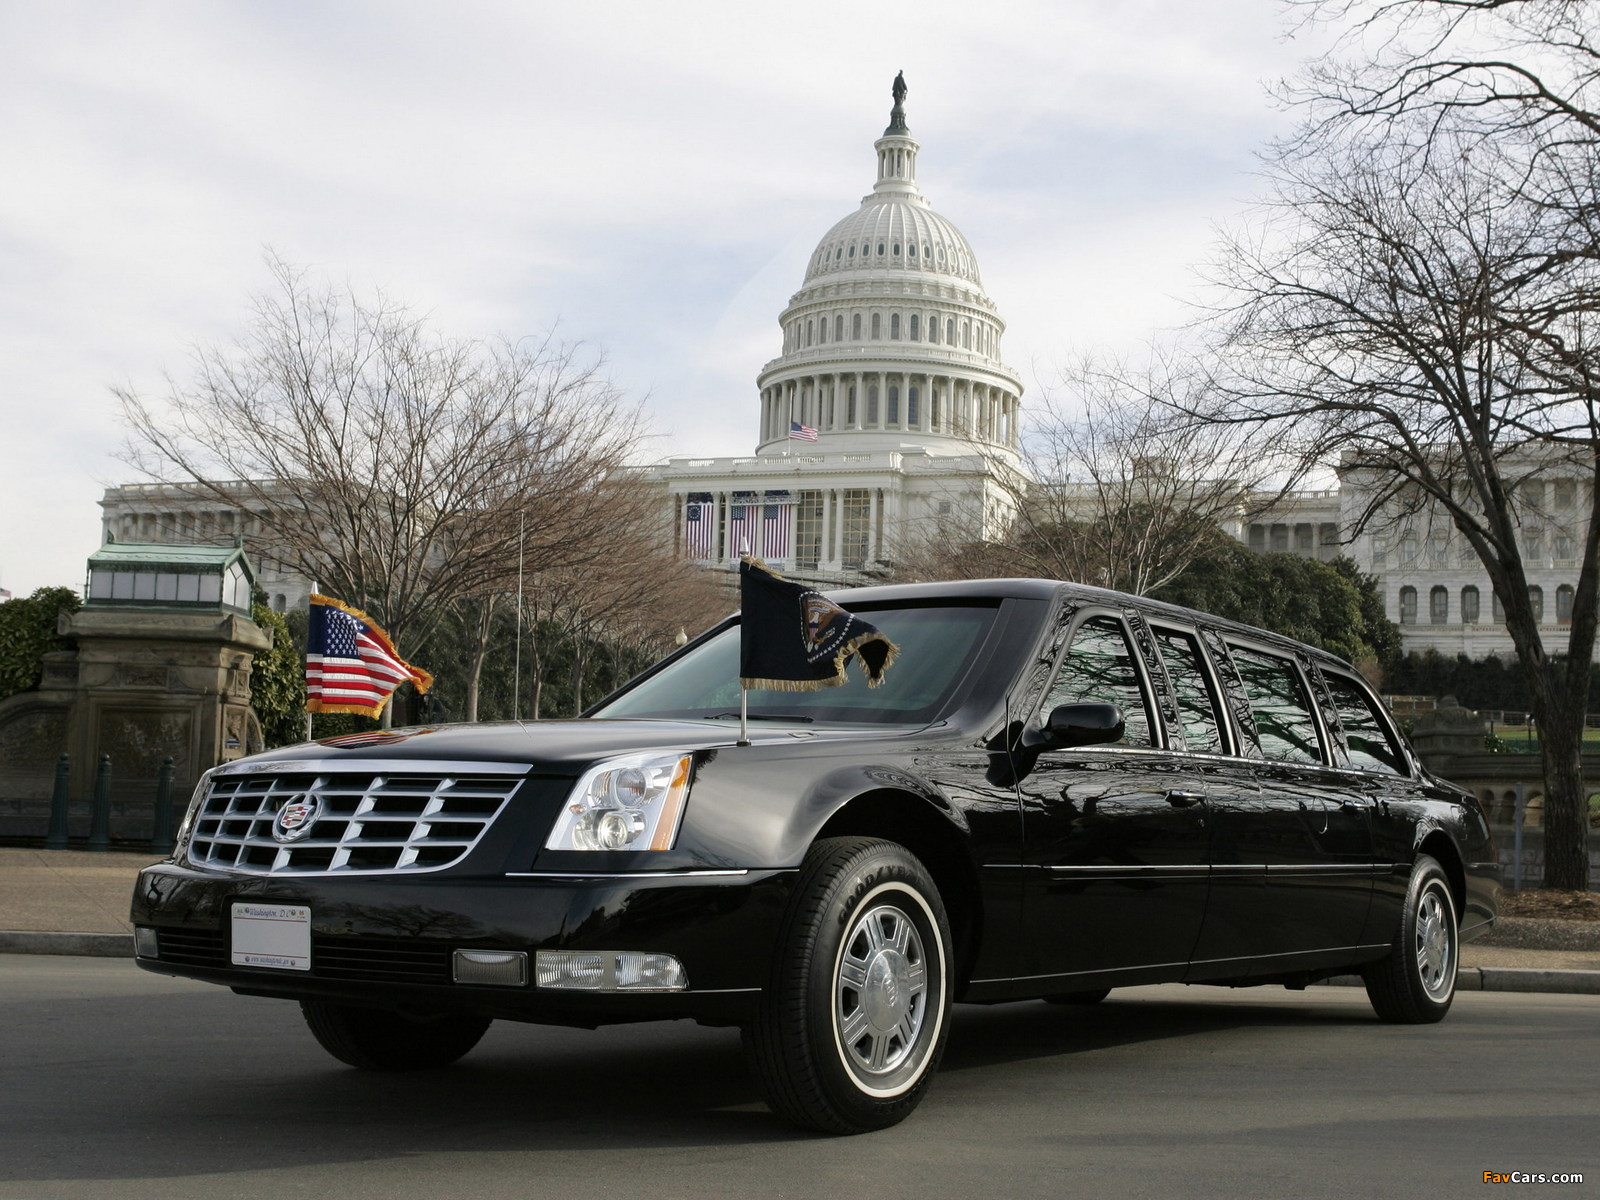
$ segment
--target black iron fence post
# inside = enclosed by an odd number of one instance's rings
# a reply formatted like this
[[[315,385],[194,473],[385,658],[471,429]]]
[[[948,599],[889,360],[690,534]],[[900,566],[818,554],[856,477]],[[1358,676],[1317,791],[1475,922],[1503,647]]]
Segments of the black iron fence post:
[[[173,757],[169,755],[163,758],[159,771],[151,847],[152,853],[167,855],[174,849],[174,816],[172,804],[175,769]]]
[[[91,813],[90,829],[87,849],[91,851],[106,851],[110,849],[110,792],[111,762],[109,754],[103,754],[97,767],[95,779]]]
[[[44,848],[48,850],[66,850],[69,843],[69,816],[70,756],[64,752],[59,757],[56,767],[51,804],[49,826]]]

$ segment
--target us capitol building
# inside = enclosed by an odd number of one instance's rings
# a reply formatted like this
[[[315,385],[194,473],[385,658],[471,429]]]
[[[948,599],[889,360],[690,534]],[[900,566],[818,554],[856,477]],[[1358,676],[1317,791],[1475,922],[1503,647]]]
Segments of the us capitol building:
[[[1016,489],[1001,487],[999,479],[1023,469],[1018,451],[1021,380],[1000,358],[1005,324],[983,286],[977,259],[965,236],[922,195],[915,176],[919,146],[906,122],[904,78],[896,77],[889,125],[875,143],[877,178],[857,208],[826,232],[810,258],[803,283],[780,316],[782,352],[758,372],[759,434],[754,456],[730,458],[675,458],[650,473],[671,495],[675,543],[686,557],[717,567],[732,564],[747,552],[796,577],[827,583],[862,583],[884,571],[906,539],[957,526],[968,536],[1000,536],[1008,522]]]
[[[907,125],[904,79],[896,78],[889,124],[875,143],[876,179],[857,207],[824,234],[810,257],[802,284],[780,316],[782,351],[758,372],[758,437],[751,457],[676,458],[641,473],[663,492],[664,522],[680,555],[725,570],[748,552],[794,578],[831,586],[868,582],[885,574],[906,546],[923,537],[950,536],[966,541],[1005,536],[1026,474],[1019,448],[1021,380],[1000,358],[1005,324],[983,286],[976,256],[963,234],[922,195],[915,176],[919,145]],[[1510,656],[1512,651],[1487,573],[1439,513],[1381,521],[1356,536],[1377,482],[1341,468],[1337,488],[1282,496],[1272,511],[1227,529],[1253,550],[1287,552],[1326,559],[1346,554],[1378,581],[1389,616],[1400,625],[1405,649]],[[303,607],[310,582],[259,551],[262,516],[165,484],[132,484],[109,488],[102,501],[104,533],[123,542],[248,542],[274,609]],[[1554,470],[1520,488],[1516,497],[1533,602],[1550,636],[1569,623],[1589,497],[1585,480]]]

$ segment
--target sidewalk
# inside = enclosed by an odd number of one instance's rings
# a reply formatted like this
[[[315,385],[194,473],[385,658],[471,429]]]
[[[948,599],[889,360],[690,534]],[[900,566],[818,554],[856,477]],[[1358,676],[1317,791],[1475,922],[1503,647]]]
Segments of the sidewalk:
[[[132,931],[127,919],[133,884],[138,871],[158,858],[118,852],[54,851],[0,848],[0,953],[40,953],[119,957],[132,955]],[[1459,986],[1462,990],[1537,991],[1600,994],[1600,923],[1593,923],[1595,949],[1556,950],[1474,942],[1462,947]],[[1490,935],[1494,942],[1539,940],[1517,935],[1523,927],[1548,923],[1520,921]],[[1340,977],[1339,983],[1359,983],[1354,977]]]

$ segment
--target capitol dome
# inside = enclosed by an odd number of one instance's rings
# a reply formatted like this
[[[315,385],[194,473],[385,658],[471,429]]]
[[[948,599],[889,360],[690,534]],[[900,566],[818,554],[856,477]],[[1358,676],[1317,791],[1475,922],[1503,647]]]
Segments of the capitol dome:
[[[904,80],[897,77],[889,126],[875,143],[878,178],[858,207],[826,231],[810,258],[802,286],[779,317],[784,336],[782,356],[766,364],[757,378],[763,406],[758,454],[783,453],[795,438],[818,441],[820,448],[866,453],[899,449],[946,455],[971,453],[975,442],[1013,455],[1017,446],[1021,379],[1000,360],[1000,345],[1005,325],[984,289],[975,253],[955,225],[932,208],[915,181],[918,144],[906,124]]]

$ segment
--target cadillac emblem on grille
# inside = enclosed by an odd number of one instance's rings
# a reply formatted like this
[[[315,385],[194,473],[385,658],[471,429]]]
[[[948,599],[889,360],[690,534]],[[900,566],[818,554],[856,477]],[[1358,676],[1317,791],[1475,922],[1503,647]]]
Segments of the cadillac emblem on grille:
[[[313,792],[290,797],[278,811],[272,825],[272,836],[277,842],[286,843],[297,841],[308,835],[322,808],[322,798]]]

